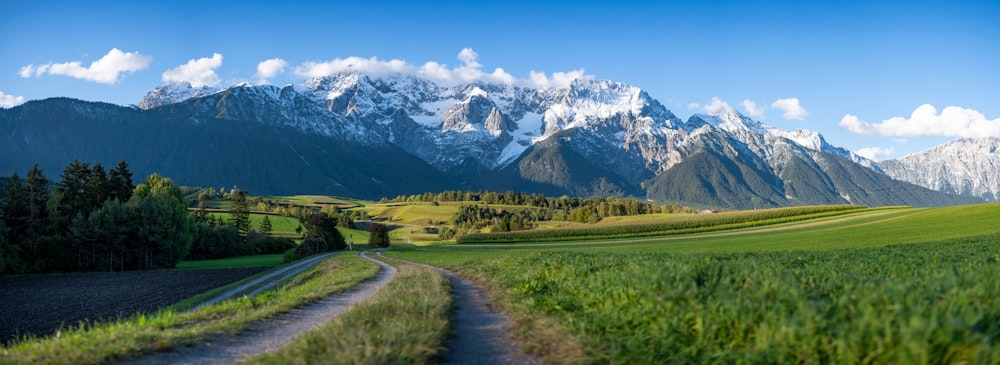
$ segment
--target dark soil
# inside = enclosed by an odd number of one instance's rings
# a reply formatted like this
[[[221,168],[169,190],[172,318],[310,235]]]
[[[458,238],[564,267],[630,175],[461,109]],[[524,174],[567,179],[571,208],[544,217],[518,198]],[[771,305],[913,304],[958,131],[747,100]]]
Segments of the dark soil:
[[[186,270],[168,270],[115,273],[87,273],[32,275],[0,278],[0,342],[6,343],[15,338],[29,334],[40,336],[52,334],[61,328],[75,325],[82,321],[106,320],[130,316],[139,312],[150,313],[213,288],[239,280],[268,269],[264,267],[249,268]]]

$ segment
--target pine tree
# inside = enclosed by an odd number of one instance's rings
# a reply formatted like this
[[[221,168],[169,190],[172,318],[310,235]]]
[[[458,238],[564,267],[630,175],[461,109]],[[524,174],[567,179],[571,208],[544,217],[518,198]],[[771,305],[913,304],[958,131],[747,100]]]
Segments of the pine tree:
[[[30,215],[29,208],[30,203],[26,189],[16,172],[9,179],[3,191],[2,205],[0,205],[0,215],[5,221],[8,228],[7,232],[8,242],[11,244],[16,244],[27,230]]]
[[[108,177],[103,167],[100,163],[96,163],[92,168],[85,181],[85,191],[87,206],[86,210],[96,210],[110,196],[109,181]]]
[[[260,232],[265,235],[269,237],[272,231],[272,225],[268,216],[266,215],[265,214],[260,224]]]
[[[47,205],[50,198],[49,186],[49,182],[41,170],[36,163],[28,172],[25,182],[25,189],[28,196],[28,210],[27,233],[32,236],[41,234],[46,224],[47,214]]]
[[[134,189],[132,172],[129,171],[127,163],[123,160],[109,171],[109,199],[117,199],[121,202],[125,202],[128,201],[132,194]]]
[[[232,206],[230,210],[231,218],[230,220],[232,224],[237,230],[240,237],[244,240],[246,240],[249,234],[250,228],[250,215],[249,206],[245,196],[245,193],[240,190],[236,190],[231,194]]]

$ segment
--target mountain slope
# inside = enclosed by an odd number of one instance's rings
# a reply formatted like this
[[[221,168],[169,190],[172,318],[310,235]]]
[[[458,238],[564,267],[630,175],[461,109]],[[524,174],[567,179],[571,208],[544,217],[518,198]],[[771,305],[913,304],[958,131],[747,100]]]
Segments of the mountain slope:
[[[994,201],[1000,199],[1000,138],[984,138],[982,139],[960,139],[943,144],[924,151],[905,156],[899,159],[879,162],[879,166],[890,177],[943,192],[983,198]]]
[[[0,158],[0,169],[6,172],[24,171],[37,162],[50,177],[56,177],[65,165],[75,159],[87,162],[99,162],[108,166],[122,159],[128,160],[138,179],[154,172],[170,177],[182,184],[200,186],[236,186],[260,194],[317,193],[371,198],[454,188],[448,178],[421,160],[391,145],[368,146],[315,134],[308,134],[289,126],[279,126],[244,120],[183,118],[176,110],[186,106],[145,111],[111,105],[67,99],[50,99],[31,102],[9,110],[0,110],[0,124],[6,133],[0,134],[0,145],[4,146],[4,155],[17,158]]]
[[[137,108],[59,99],[31,102],[0,113],[0,173],[22,171],[36,161],[48,170],[59,169],[74,158],[109,163],[126,158],[140,175],[155,170],[190,185],[225,186],[233,184],[257,193],[316,193],[349,195],[369,198],[454,188],[534,191],[552,195],[625,195],[730,208],[747,208],[847,202],[874,205],[921,205],[956,204],[969,201],[886,179],[876,163],[828,143],[820,134],[806,130],[784,131],[743,116],[722,102],[709,114],[697,114],[683,121],[639,88],[610,80],[577,80],[562,88],[532,88],[517,84],[475,82],[448,86],[403,73],[373,76],[355,71],[308,79],[303,84],[283,86],[240,84],[216,90],[181,84],[167,84],[148,93]]]

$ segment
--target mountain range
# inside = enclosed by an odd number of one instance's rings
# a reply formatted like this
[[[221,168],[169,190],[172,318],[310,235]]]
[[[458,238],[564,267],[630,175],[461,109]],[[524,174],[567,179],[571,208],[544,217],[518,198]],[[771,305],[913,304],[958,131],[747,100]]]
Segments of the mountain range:
[[[977,183],[951,182],[945,188],[907,178],[916,166],[927,167],[918,160],[877,163],[827,143],[819,133],[806,130],[785,131],[766,125],[726,107],[682,120],[638,87],[612,81],[578,80],[563,88],[531,88],[517,85],[479,82],[447,86],[407,74],[375,76],[350,71],[286,86],[240,84],[218,89],[173,82],[150,91],[137,105],[125,106],[60,98],[32,101],[0,112],[0,175],[21,172],[38,162],[50,175],[74,159],[110,164],[125,158],[139,175],[156,171],[189,186],[236,186],[260,194],[326,194],[368,198],[453,189],[519,190],[555,195],[592,196],[634,196],[658,201],[722,208],[761,208],[804,204],[915,205],[919,206],[970,203],[997,197],[976,189]]]

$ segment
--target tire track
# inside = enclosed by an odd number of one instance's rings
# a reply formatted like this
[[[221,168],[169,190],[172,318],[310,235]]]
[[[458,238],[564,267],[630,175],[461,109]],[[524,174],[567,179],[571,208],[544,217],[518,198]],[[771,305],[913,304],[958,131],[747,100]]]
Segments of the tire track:
[[[337,293],[313,303],[277,316],[251,324],[248,329],[236,335],[213,335],[191,347],[180,347],[171,352],[160,352],[126,360],[120,364],[225,364],[234,363],[254,355],[277,350],[299,335],[316,328],[348,310],[355,305],[365,301],[372,297],[395,277],[397,270],[391,266],[367,256],[362,252],[360,256],[379,265],[380,269],[375,277],[364,281],[344,292]]]
[[[392,258],[397,260],[423,266],[437,271],[448,278],[452,283],[454,302],[458,306],[452,321],[455,335],[446,345],[447,364],[542,364],[542,359],[525,354],[519,350],[519,346],[506,335],[506,331],[510,324],[510,320],[502,314],[492,309],[488,295],[482,288],[450,271],[430,265]],[[382,252],[378,252],[378,256],[382,257]]]

